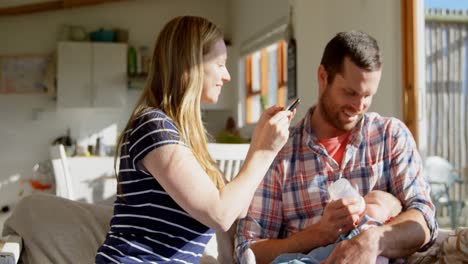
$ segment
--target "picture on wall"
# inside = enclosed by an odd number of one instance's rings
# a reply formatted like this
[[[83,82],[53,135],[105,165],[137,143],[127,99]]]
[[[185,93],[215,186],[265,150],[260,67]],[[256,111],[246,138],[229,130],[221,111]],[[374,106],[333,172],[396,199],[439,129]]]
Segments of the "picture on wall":
[[[46,93],[47,90],[44,80],[50,60],[50,56],[30,55],[25,56],[0,56],[0,93],[3,94],[32,93]]]

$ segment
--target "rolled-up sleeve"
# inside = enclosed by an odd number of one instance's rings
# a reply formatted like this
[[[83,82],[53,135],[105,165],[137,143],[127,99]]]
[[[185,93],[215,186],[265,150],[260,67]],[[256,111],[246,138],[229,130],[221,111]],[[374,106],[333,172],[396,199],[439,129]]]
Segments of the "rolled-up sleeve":
[[[430,187],[428,182],[424,175],[421,157],[418,152],[415,142],[408,128],[400,120],[393,119],[389,128],[390,129],[392,154],[391,175],[391,189],[394,195],[399,198],[402,203],[404,210],[415,209],[421,212],[429,228],[431,237],[428,243],[420,249],[424,250],[431,245],[437,237],[438,231],[438,226],[435,217],[435,207],[430,196]]]
[[[277,157],[270,168],[256,191],[246,217],[239,221],[237,228],[235,243],[235,252],[237,263],[243,263],[242,259],[245,258],[245,252],[250,246],[250,244],[259,239],[270,238],[278,238],[283,223],[282,204],[282,187],[281,180],[283,173],[282,167]]]

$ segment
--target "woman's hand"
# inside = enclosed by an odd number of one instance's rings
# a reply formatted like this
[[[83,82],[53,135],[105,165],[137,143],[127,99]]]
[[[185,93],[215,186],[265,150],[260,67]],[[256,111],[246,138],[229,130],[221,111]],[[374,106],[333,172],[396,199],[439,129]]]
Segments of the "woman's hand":
[[[251,149],[257,150],[261,150],[272,151],[276,153],[283,147],[287,140],[289,136],[289,127],[290,121],[294,116],[296,112],[295,109],[293,112],[287,111],[283,111],[284,108],[279,106],[273,106],[264,111],[257,124],[254,131],[251,142]]]

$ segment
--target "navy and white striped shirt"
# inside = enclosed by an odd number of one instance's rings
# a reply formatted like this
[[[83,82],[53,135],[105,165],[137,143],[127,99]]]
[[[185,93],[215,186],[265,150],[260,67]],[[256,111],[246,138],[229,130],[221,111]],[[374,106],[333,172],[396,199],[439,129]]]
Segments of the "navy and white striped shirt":
[[[149,153],[156,148],[169,144],[185,144],[179,140],[178,130],[171,119],[160,110],[153,109],[145,112],[136,118],[129,130],[125,131],[124,141],[121,147],[119,176],[118,174],[120,191],[114,205],[114,214],[111,220],[111,227],[104,243],[98,250],[95,263],[198,263],[208,241],[212,238],[214,231],[210,229],[193,218],[178,205],[166,192],[153,176],[137,164]]]

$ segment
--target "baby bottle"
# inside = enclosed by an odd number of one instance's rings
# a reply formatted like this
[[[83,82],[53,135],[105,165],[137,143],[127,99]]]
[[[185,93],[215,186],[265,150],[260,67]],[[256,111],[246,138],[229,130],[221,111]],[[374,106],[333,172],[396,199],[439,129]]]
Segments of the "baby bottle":
[[[340,178],[329,186],[328,190],[331,200],[336,200],[347,197],[359,197],[361,198],[360,209],[361,207],[360,213],[362,213],[365,209],[365,202],[363,198],[356,189],[352,186],[348,180],[344,178]]]

